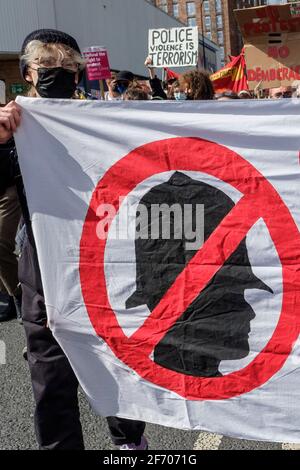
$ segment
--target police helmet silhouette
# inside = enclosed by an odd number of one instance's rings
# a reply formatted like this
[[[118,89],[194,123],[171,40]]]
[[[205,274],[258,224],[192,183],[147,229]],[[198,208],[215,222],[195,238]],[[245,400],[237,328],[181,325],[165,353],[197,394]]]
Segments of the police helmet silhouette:
[[[219,367],[221,361],[245,358],[249,353],[250,321],[255,318],[254,312],[244,295],[246,289],[262,289],[272,293],[271,289],[254,274],[251,268],[246,245],[246,239],[243,239],[234,252],[189,307],[169,330],[154,349],[153,360],[158,364],[168,369],[194,376],[215,377],[220,376]],[[161,236],[155,239],[151,239],[151,228],[154,222],[151,218],[151,207],[156,204],[179,205],[184,209],[185,204],[192,205],[193,225],[196,223],[196,206],[200,204],[204,205],[204,242],[208,238],[234,206],[234,202],[221,190],[176,171],[167,182],[154,187],[143,196],[136,212],[142,214],[141,204],[147,209],[146,227],[142,227],[143,231],[148,230],[148,237],[142,238],[136,237],[135,243],[136,261],[136,290],[126,301],[126,309],[146,304],[152,312],[163,296],[197,251],[186,249],[188,240],[184,237],[165,239]],[[175,234],[174,221],[171,217],[171,233]],[[141,233],[141,218],[136,227],[137,232]],[[178,297],[185,294],[178,292]]]

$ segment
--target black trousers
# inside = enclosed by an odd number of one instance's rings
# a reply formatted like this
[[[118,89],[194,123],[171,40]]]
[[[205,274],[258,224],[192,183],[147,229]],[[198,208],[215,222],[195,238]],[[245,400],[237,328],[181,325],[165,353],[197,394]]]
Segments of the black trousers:
[[[40,449],[83,450],[84,446],[78,402],[78,382],[67,358],[47,326],[47,320],[42,287],[35,249],[27,238],[23,247],[19,267],[20,278],[22,286],[22,312],[27,341],[28,355],[28,361],[31,375],[32,385],[36,405],[34,418],[36,435]],[[145,428],[145,422],[136,421],[113,417],[109,417],[107,420],[112,439],[115,445],[121,445],[127,443],[134,443],[139,444]]]

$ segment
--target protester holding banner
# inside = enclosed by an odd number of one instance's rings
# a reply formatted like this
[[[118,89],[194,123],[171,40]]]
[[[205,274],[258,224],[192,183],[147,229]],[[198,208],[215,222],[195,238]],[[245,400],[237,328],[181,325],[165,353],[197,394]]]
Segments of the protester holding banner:
[[[20,194],[27,235],[22,253],[19,272],[23,295],[22,312],[28,347],[28,361],[31,374],[33,390],[36,403],[35,418],[36,436],[41,449],[83,449],[84,445],[80,421],[77,394],[78,382],[66,356],[54,338],[47,324],[47,316],[37,254],[25,196]],[[30,96],[68,99],[72,97],[82,76],[85,63],[76,40],[67,34],[56,30],[38,30],[27,36],[23,44],[20,68],[23,78],[32,86]],[[147,442],[143,435],[145,423],[111,417],[107,419],[114,444],[126,450],[147,449]],[[15,103],[9,103],[0,113],[0,144],[1,158],[17,157],[12,136],[20,122],[21,108]],[[15,170],[15,177],[21,178],[19,172]],[[11,159],[11,170],[15,167]]]

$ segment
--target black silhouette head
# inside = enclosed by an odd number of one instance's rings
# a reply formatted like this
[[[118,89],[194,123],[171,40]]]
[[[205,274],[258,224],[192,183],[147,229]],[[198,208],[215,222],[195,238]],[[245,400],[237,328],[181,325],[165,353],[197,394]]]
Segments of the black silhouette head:
[[[221,361],[244,358],[249,354],[249,344],[250,322],[255,316],[253,309],[245,299],[244,293],[246,289],[263,289],[271,292],[273,291],[255,276],[251,268],[245,238],[205,288],[165,335],[154,349],[154,361],[166,368],[194,376],[215,377],[220,376],[219,367]],[[195,250],[186,250],[186,238],[177,239],[173,237],[167,240],[161,237],[152,240],[150,236],[144,239],[138,237],[135,242],[136,258],[136,291],[126,300],[126,308],[132,308],[144,304],[152,311],[186,265],[195,254]],[[182,173],[176,171],[167,182],[154,187],[143,197],[137,210],[141,213],[141,205],[147,208],[148,215],[147,228],[151,229],[151,207],[156,204],[178,204],[183,208],[185,203],[193,207],[192,214],[196,214],[196,205],[204,204],[204,240],[205,242],[226,215],[234,207],[234,203],[227,195],[217,188],[193,179]],[[136,228],[141,233],[141,227]],[[174,225],[174,220],[170,222]]]

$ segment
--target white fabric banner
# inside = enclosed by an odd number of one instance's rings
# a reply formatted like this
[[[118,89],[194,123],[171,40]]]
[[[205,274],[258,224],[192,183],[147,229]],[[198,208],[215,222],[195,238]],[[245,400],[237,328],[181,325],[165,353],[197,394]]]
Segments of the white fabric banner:
[[[299,198],[300,102],[296,100],[204,102],[97,102],[17,98],[22,110],[22,123],[15,136],[39,258],[50,328],[65,352],[94,410],[104,416],[114,415],[184,429],[199,429],[241,438],[300,443],[300,348],[299,339],[300,273]],[[172,234],[152,233],[153,225],[169,219]],[[182,218],[181,237],[175,237],[175,225],[181,214]],[[170,207],[176,211],[175,215],[165,212]]]

